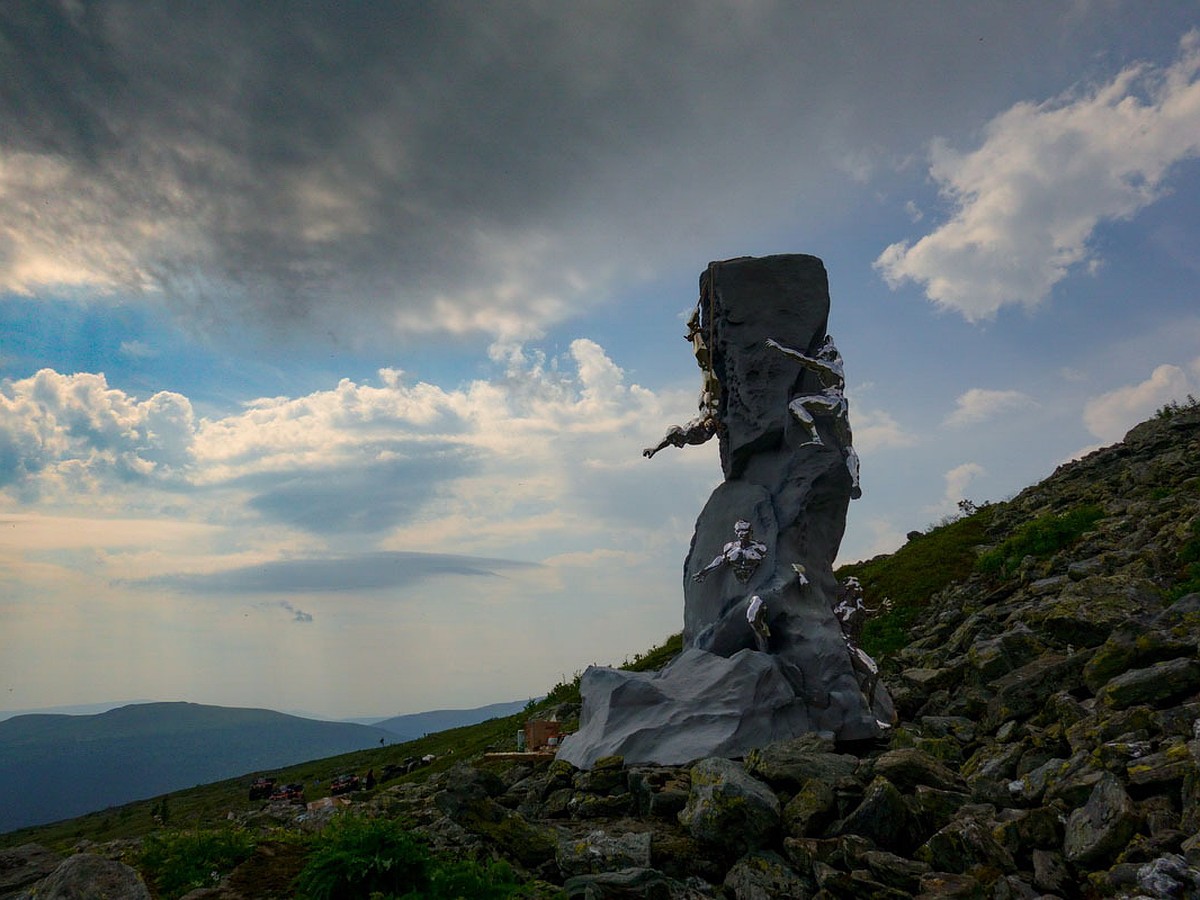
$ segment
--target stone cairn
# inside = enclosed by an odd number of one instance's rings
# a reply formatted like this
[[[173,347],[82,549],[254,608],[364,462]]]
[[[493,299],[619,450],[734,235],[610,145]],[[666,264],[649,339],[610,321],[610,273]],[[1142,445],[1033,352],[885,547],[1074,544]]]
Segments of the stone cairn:
[[[680,764],[707,757],[740,757],[753,749],[815,731],[841,743],[874,739],[890,724],[894,714],[886,689],[875,685],[869,659],[848,644],[834,609],[839,587],[832,571],[851,497],[859,495],[857,458],[850,443],[840,356],[826,332],[829,309],[828,279],[821,260],[802,254],[714,261],[701,276],[701,297],[688,334],[705,377],[698,418],[670,430],[659,447],[645,450],[647,457],[668,445],[683,446],[718,437],[724,478],[700,514],[684,569],[684,653],[659,673],[635,673],[592,666],[581,677],[583,705],[579,731],[567,739],[557,758],[586,769],[601,758],[619,754],[629,763]]]

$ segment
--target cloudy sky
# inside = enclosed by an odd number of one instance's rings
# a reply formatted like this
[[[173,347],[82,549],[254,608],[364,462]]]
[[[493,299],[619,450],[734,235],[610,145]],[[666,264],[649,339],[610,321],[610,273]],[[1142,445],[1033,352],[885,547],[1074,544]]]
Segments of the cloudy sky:
[[[0,5],[0,710],[153,698],[307,711],[332,717],[472,706],[536,695],[589,662],[618,662],[681,628],[681,568],[695,518],[720,476],[714,445],[642,458],[639,450],[694,411],[699,374],[681,335],[709,260],[800,251],[824,258],[832,287],[831,330],[844,356],[865,496],[852,504],[842,561],[889,551],[966,500],[1001,500],[1200,386],[1200,10],[1188,2],[725,2],[153,3],[20,0]]]

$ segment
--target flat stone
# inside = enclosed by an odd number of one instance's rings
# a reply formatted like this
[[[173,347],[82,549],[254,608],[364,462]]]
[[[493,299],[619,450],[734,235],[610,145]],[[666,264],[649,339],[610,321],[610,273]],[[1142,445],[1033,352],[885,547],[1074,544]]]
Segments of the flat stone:
[[[1159,663],[1146,668],[1130,670],[1108,681],[1097,695],[1097,700],[1109,708],[1122,709],[1137,705],[1167,706],[1200,690],[1200,660],[1180,658]]]
[[[967,785],[960,776],[933,757],[916,748],[902,748],[883,753],[875,759],[871,770],[874,775],[885,777],[903,791],[912,791],[919,785],[950,791],[964,791]]]
[[[555,858],[557,864],[564,877],[617,871],[633,867],[649,868],[651,860],[651,836],[650,832],[632,833],[613,833],[599,828],[581,837],[560,836]]]
[[[41,845],[34,843],[28,843],[12,848],[0,849],[0,895],[15,892],[44,878],[56,869],[63,860],[60,856]]]
[[[724,891],[735,900],[759,900],[763,898],[785,897],[805,900],[813,894],[810,884],[803,879],[777,854],[770,851],[753,851],[737,861],[728,872],[724,881]]]
[[[1074,810],[1068,819],[1064,839],[1064,851],[1067,859],[1076,865],[1085,866],[1114,857],[1135,832],[1138,820],[1132,801],[1118,780],[1109,773],[1103,773],[1084,807]]]

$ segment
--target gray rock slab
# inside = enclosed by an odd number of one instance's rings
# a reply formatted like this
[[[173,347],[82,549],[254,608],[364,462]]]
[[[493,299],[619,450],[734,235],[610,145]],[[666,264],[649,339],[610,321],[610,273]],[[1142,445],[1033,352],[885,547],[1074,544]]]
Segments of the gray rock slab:
[[[581,678],[581,691],[586,698],[578,732],[565,738],[557,758],[587,770],[602,756],[620,755],[628,765],[681,765],[710,756],[743,757],[752,749],[814,731],[829,731],[845,741],[873,737],[879,729],[873,716],[865,708],[856,682],[849,672],[833,688],[814,695],[798,691],[792,679],[803,680],[803,673],[788,669],[778,656],[745,649],[728,658],[695,649],[685,651],[669,666],[658,673],[635,673],[603,667],[589,667]],[[847,710],[858,711],[852,719]]]
[[[564,877],[619,871],[630,868],[649,868],[651,861],[651,832],[611,833],[600,828],[580,837],[560,835],[556,855],[556,863]]]
[[[1064,840],[1064,852],[1068,861],[1082,866],[1109,858],[1125,845],[1136,829],[1138,820],[1132,801],[1119,781],[1109,773],[1103,773],[1084,806],[1073,811],[1067,821]]]
[[[738,853],[763,847],[771,842],[779,832],[781,811],[778,799],[768,786],[749,775],[739,763],[722,758],[709,758],[698,763],[692,769],[692,783],[687,805],[679,815],[680,824],[698,841],[708,846]]]
[[[43,846],[35,843],[28,843],[12,848],[0,849],[0,896],[5,896],[20,889],[31,885],[52,873],[63,860],[60,856]]]
[[[39,900],[150,900],[151,894],[134,869],[122,863],[92,854],[80,853],[70,857],[59,865],[54,872],[36,887],[34,894]]]

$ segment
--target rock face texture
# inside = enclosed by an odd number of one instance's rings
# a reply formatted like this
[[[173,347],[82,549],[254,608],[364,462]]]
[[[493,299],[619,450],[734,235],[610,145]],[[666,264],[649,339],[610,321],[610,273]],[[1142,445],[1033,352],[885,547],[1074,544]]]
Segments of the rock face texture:
[[[697,330],[719,388],[715,409],[724,477],[700,514],[684,569],[684,653],[665,670],[650,675],[591,666],[582,677],[583,712],[579,731],[565,742],[558,758],[584,768],[613,753],[637,764],[679,764],[710,756],[736,757],[758,747],[810,732],[826,732],[841,742],[876,738],[894,714],[885,688],[871,691],[857,674],[833,608],[838,586],[832,570],[858,474],[841,394],[840,358],[826,336],[830,294],[823,263],[810,255],[761,257],[712,262],[702,277]],[[811,432],[793,408],[809,397],[842,413],[817,408]],[[741,520],[753,530],[749,563],[740,557],[735,526]],[[747,614],[756,596],[765,606],[765,629],[757,634]],[[836,362],[834,374],[798,362],[795,354],[818,358]]]

